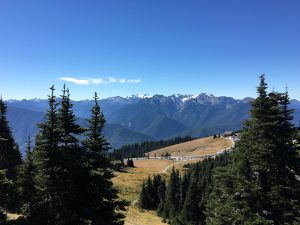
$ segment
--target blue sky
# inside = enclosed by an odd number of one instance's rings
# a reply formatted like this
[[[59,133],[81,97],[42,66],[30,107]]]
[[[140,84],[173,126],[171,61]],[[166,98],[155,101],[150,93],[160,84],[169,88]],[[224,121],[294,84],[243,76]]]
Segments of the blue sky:
[[[0,91],[5,99],[46,98],[52,83],[60,90],[64,82],[69,86],[72,99],[86,99],[92,97],[94,91],[98,91],[101,97],[116,96],[129,96],[133,94],[197,94],[203,92],[212,93],[217,96],[224,95],[240,98],[256,95],[255,88],[258,83],[258,75],[265,73],[270,87],[282,91],[288,85],[291,97],[300,99],[300,0],[253,0],[249,1],[231,0],[190,0],[186,1],[178,0],[79,0],[0,0]]]

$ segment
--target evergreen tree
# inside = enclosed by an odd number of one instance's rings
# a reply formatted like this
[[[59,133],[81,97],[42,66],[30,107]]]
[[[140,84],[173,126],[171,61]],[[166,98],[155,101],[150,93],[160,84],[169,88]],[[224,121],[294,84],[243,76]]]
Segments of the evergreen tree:
[[[159,207],[159,204],[164,201],[165,197],[166,187],[166,183],[164,179],[161,179],[161,181],[159,185],[158,186],[158,191],[157,189],[158,195],[158,199],[159,199],[157,203],[157,207]]]
[[[50,89],[52,93],[48,97],[49,108],[45,117],[45,121],[37,126],[40,130],[36,138],[36,144],[33,156],[35,165],[37,169],[37,173],[35,177],[35,182],[37,190],[36,196],[37,198],[37,205],[32,209],[32,213],[37,216],[35,218],[37,224],[42,223],[46,225],[61,224],[61,220],[63,220],[60,213],[63,206],[60,196],[61,189],[59,185],[63,178],[63,168],[61,167],[64,158],[62,153],[60,150],[61,137],[62,133],[59,125],[57,108],[58,104],[54,92],[55,89],[53,85]]]
[[[61,97],[61,106],[59,109],[54,93],[55,87],[51,86],[51,94],[48,99],[49,105],[49,109],[45,117],[45,122],[39,124],[40,131],[36,139],[36,144],[33,156],[34,167],[36,167],[36,173],[34,177],[34,181],[36,190],[35,203],[32,207],[31,214],[31,224],[68,225],[81,225],[79,224],[104,225],[123,224],[122,220],[125,203],[118,200],[117,191],[113,186],[111,180],[113,176],[110,162],[106,155],[109,145],[103,135],[103,129],[105,120],[98,104],[98,98],[95,93],[95,104],[91,111],[92,115],[86,133],[86,137],[82,144],[79,138],[84,131],[76,122],[76,118],[73,113],[69,90],[64,86]]]
[[[286,165],[290,168],[297,171],[296,159],[297,161],[297,148],[294,144],[293,139],[297,139],[297,130],[292,123],[294,110],[289,108],[290,101],[287,89],[287,87],[285,93],[281,94],[280,102],[281,112],[281,121],[280,119],[281,127],[281,139],[280,143],[284,143],[283,144],[280,149],[281,150],[280,155],[280,157],[283,161],[284,159],[283,166]]]
[[[28,220],[31,220],[34,215],[32,215],[33,210],[35,202],[35,198],[36,190],[35,186],[34,177],[36,174],[36,170],[33,161],[31,139],[29,135],[28,138],[26,149],[26,157],[24,161],[20,167],[18,175],[18,184],[20,187],[21,204],[22,214],[27,217]]]
[[[160,202],[162,196],[160,197],[159,195],[163,195],[162,191],[160,194],[159,192],[163,190],[160,190],[162,183],[162,178],[160,174],[158,174],[153,176],[153,180],[152,183],[154,191],[153,198],[154,203],[153,205],[153,209],[157,209],[158,205]]]
[[[150,176],[149,176],[147,180],[143,182],[142,189],[141,194],[140,192],[139,206],[140,208],[152,210],[155,209],[155,191],[153,183],[153,181]]]
[[[76,118],[73,112],[73,104],[71,103],[69,90],[64,84],[61,97],[61,106],[58,113],[58,118],[59,122],[62,132],[62,139],[61,141],[66,151],[67,148],[71,150],[78,149],[79,147],[80,141],[77,135],[81,135],[84,131],[84,129],[80,127],[81,126],[77,124]]]
[[[6,172],[6,170],[0,170],[0,224],[4,223],[6,220],[6,216],[5,212],[9,206],[9,200],[11,192],[12,191],[10,191],[13,186],[13,184],[11,180],[7,179]]]
[[[140,193],[139,200],[138,204],[140,208],[145,209],[149,209],[149,196],[147,188],[145,181],[143,181],[142,188]]]
[[[198,221],[200,221],[201,212],[200,210],[201,192],[201,188],[200,190],[197,184],[198,184],[198,175],[196,171],[197,170],[195,170],[191,177],[189,188],[185,199],[184,204],[177,221],[177,224],[188,225],[195,225],[199,224]]]
[[[149,175],[147,180],[143,182],[142,189],[140,195],[139,203],[139,207],[145,209],[156,210],[161,202],[164,200],[165,196],[166,185],[164,180],[162,179],[161,175],[157,174],[159,175],[154,175],[152,179]]]
[[[67,224],[82,224],[82,210],[84,200],[80,199],[85,195],[82,195],[82,190],[84,190],[84,183],[86,176],[83,164],[84,164],[84,154],[80,145],[80,141],[79,137],[84,131],[77,123],[76,118],[73,112],[73,104],[71,103],[69,89],[64,85],[62,92],[60,107],[57,114],[59,127],[61,134],[61,138],[59,146],[60,156],[61,158],[59,167],[61,179],[58,181],[59,193],[59,197],[61,202],[62,208],[60,212],[62,218],[60,223]]]
[[[135,167],[134,164],[133,160],[128,158],[126,165],[128,167]]]
[[[17,188],[15,184],[17,179],[17,168],[22,162],[21,158],[21,154],[18,146],[15,142],[12,135],[7,119],[6,115],[7,111],[7,107],[1,96],[0,96],[0,169],[3,173],[2,179],[4,179],[2,184],[4,185],[10,183],[10,187],[6,193],[6,203],[5,208],[8,210],[15,211],[18,207],[19,201],[17,193]],[[1,204],[0,207],[1,209]]]
[[[109,168],[111,167],[109,159],[106,157],[106,153],[109,149],[109,145],[103,134],[103,130],[105,123],[105,119],[99,105],[97,93],[95,93],[94,100],[94,105],[91,111],[91,117],[88,121],[89,123],[87,130],[86,137],[83,143],[87,161],[87,167],[89,174],[89,179],[87,184],[88,188],[88,191],[86,195],[87,208],[86,213],[92,225],[106,225],[123,224],[124,215],[122,213],[126,204],[122,201],[118,200],[117,190],[113,186],[111,179],[113,177],[113,173]]]
[[[296,147],[296,151],[295,156],[294,165],[295,169],[294,167],[295,172],[297,175],[298,180],[300,180],[300,127],[298,127],[296,133],[295,132]]]
[[[6,169],[6,175],[8,179],[13,179],[13,181],[16,177],[16,167],[21,164],[21,155],[18,147],[14,140],[10,129],[9,126],[6,115],[7,111],[7,106],[1,96],[0,99],[0,151],[0,170]]]
[[[294,152],[293,138],[292,134],[293,128],[290,122],[292,118],[292,111],[288,109],[288,96],[273,92],[267,93],[267,85],[265,81],[264,74],[260,78],[260,84],[257,90],[259,97],[252,102],[251,119],[246,122],[240,139],[237,143],[232,157],[232,163],[228,166],[224,168],[219,168],[214,177],[215,185],[209,200],[208,205],[206,223],[209,224],[294,224],[299,223],[299,192],[300,188],[299,183],[296,178],[290,167],[291,153]]]
[[[147,181],[146,180],[147,189],[146,189],[148,193],[148,206],[149,208],[147,209],[155,209],[155,194],[156,194],[153,180],[151,178],[149,174]]]
[[[186,197],[187,193],[189,188],[191,176],[190,173],[185,173],[182,179],[181,185],[181,189],[180,204],[180,208],[184,208],[183,207]]]
[[[174,167],[173,167],[168,184],[166,189],[166,193],[164,203],[163,202],[164,205],[159,207],[164,207],[158,211],[162,211],[162,216],[169,219],[175,218],[177,213],[178,213],[180,204],[180,192],[181,188],[180,185],[180,181],[179,172],[177,171],[175,171]]]

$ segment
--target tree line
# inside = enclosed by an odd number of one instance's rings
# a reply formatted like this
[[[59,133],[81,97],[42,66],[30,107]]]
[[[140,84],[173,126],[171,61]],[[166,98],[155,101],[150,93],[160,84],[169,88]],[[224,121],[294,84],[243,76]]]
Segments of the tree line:
[[[117,159],[124,159],[129,158],[144,157],[145,153],[162,148],[182,143],[193,140],[195,139],[190,136],[187,136],[183,137],[176,137],[168,140],[150,141],[145,141],[141,143],[138,143],[126,145],[120,148],[115,150],[111,153],[111,157]]]
[[[54,93],[55,89],[52,85],[48,101],[49,106],[43,123],[38,124],[39,132],[35,138],[35,146],[30,136],[28,139],[25,158],[22,159],[19,149],[12,136],[6,116],[7,108],[5,102],[0,98],[0,224],[50,225],[102,225],[123,224],[124,212],[127,203],[118,199],[118,193],[111,181],[113,174],[111,161],[107,156],[107,151],[111,148],[103,135],[103,128],[105,124],[105,119],[99,105],[97,92],[94,96],[94,104],[92,108],[87,128],[81,127],[77,124],[72,105],[69,91],[64,85],[59,103]],[[7,221],[6,212],[13,212],[21,215],[20,219],[13,221]]]
[[[272,224],[276,225],[287,224],[300,224],[300,180],[299,167],[300,137],[299,128],[295,128],[291,122],[293,110],[289,108],[289,99],[288,92],[280,93],[273,91],[268,93],[264,75],[262,75],[257,90],[258,96],[252,103],[250,117],[244,124],[240,137],[231,153],[212,159],[207,159],[190,167],[182,178],[178,171],[173,170],[167,183],[164,198],[153,205],[152,209],[156,209],[160,216],[173,225],[191,225],[206,224],[210,225],[229,224]],[[142,187],[140,202],[143,202],[146,188]],[[153,192],[147,192],[146,196],[151,194]],[[145,206],[140,203],[141,208]]]

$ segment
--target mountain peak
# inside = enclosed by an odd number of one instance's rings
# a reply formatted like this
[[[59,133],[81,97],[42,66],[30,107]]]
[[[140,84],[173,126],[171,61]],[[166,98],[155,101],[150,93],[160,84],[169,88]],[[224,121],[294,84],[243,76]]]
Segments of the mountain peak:
[[[126,97],[127,99],[132,98],[137,98],[142,99],[147,98],[151,98],[154,96],[147,94],[135,94],[129,97],[129,96]]]

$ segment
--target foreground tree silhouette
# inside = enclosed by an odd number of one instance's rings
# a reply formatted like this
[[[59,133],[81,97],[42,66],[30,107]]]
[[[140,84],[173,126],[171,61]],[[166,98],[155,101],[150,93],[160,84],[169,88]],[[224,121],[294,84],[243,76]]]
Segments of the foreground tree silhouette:
[[[17,179],[17,168],[21,163],[21,154],[18,147],[13,138],[7,119],[6,115],[7,111],[7,107],[1,96],[0,98],[0,174],[0,200],[0,214],[4,215],[3,214],[3,210],[13,211],[17,209],[19,202],[17,192],[17,188],[15,184]]]
[[[7,209],[9,204],[9,199],[10,189],[12,188],[13,184],[11,180],[7,179],[6,175],[5,170],[0,170],[0,224],[4,223],[6,220],[6,215],[4,211],[4,209]]]
[[[124,216],[122,212],[125,208],[126,202],[118,199],[117,191],[113,186],[111,179],[113,175],[111,168],[110,160],[106,157],[106,153],[109,149],[109,144],[103,134],[103,130],[105,123],[105,119],[98,102],[99,99],[96,92],[94,98],[94,105],[91,111],[91,116],[88,122],[88,126],[85,139],[83,142],[84,149],[87,161],[86,164],[88,169],[89,175],[87,186],[88,190],[85,201],[87,202],[87,214],[93,225],[111,225],[124,224],[123,220]]]
[[[5,103],[2,98],[1,96],[0,99],[0,151],[0,169],[5,169],[7,174],[7,178],[11,179],[16,177],[16,167],[21,164],[21,155],[18,147],[14,140],[10,129],[9,126],[6,115],[7,111],[7,107]]]
[[[42,222],[46,225],[61,224],[61,208],[63,205],[60,196],[60,184],[62,177],[63,170],[62,165],[63,154],[60,150],[60,144],[62,133],[58,122],[58,105],[54,91],[55,89],[53,85],[50,89],[51,93],[48,97],[49,108],[45,117],[45,121],[37,126],[40,130],[36,138],[36,145],[34,149],[34,163],[37,169],[37,173],[35,177],[34,176],[37,190],[36,195],[37,199],[37,203],[32,210],[32,218],[34,214],[33,224],[37,224]]]
[[[111,165],[106,153],[109,148],[109,144],[105,139],[103,135],[103,129],[105,122],[103,114],[98,103],[98,98],[96,93],[94,98],[95,104],[91,111],[91,117],[88,128],[85,130],[79,126],[73,113],[69,90],[64,86],[61,97],[60,107],[59,109],[54,92],[54,88],[52,85],[51,90],[51,94],[48,99],[49,103],[49,109],[46,114],[45,121],[39,125],[40,131],[36,139],[36,144],[33,155],[34,166],[37,174],[33,174],[36,191],[34,200],[34,204],[31,204],[31,211],[28,217],[29,224],[64,225],[106,225],[123,224],[123,220],[124,216],[122,212],[125,208],[125,202],[118,200],[117,191],[113,186],[111,179],[114,175],[110,169]],[[85,131],[86,138],[82,141],[78,138]]]
[[[36,169],[33,162],[32,150],[31,139],[29,135],[28,138],[26,149],[26,156],[22,164],[19,169],[18,174],[18,184],[20,188],[20,192],[21,204],[22,213],[27,219],[29,221],[31,220],[33,210],[35,202],[35,197],[36,191],[34,179],[36,173]]]
[[[217,169],[214,179],[215,183],[213,191],[208,201],[206,223],[211,224],[297,224],[300,222],[299,182],[296,178],[292,169],[292,165],[295,149],[293,142],[293,127],[290,122],[292,118],[292,111],[287,108],[289,102],[287,93],[283,94],[273,92],[267,93],[267,85],[263,74],[260,78],[260,84],[257,89],[258,97],[252,102],[251,117],[245,124],[244,129],[232,155],[232,161],[230,165]]]
[[[61,221],[65,221],[66,224],[83,224],[84,218],[82,214],[82,207],[84,206],[82,198],[85,189],[83,185],[87,182],[84,168],[84,153],[80,145],[80,141],[79,136],[85,131],[77,123],[76,117],[73,112],[73,104],[71,103],[69,89],[68,90],[64,84],[61,97],[60,107],[58,111],[58,122],[61,133],[60,147],[61,164],[60,166],[62,171],[60,175],[61,179],[58,185],[60,189],[59,194],[63,208],[60,209],[60,213],[62,217]]]

